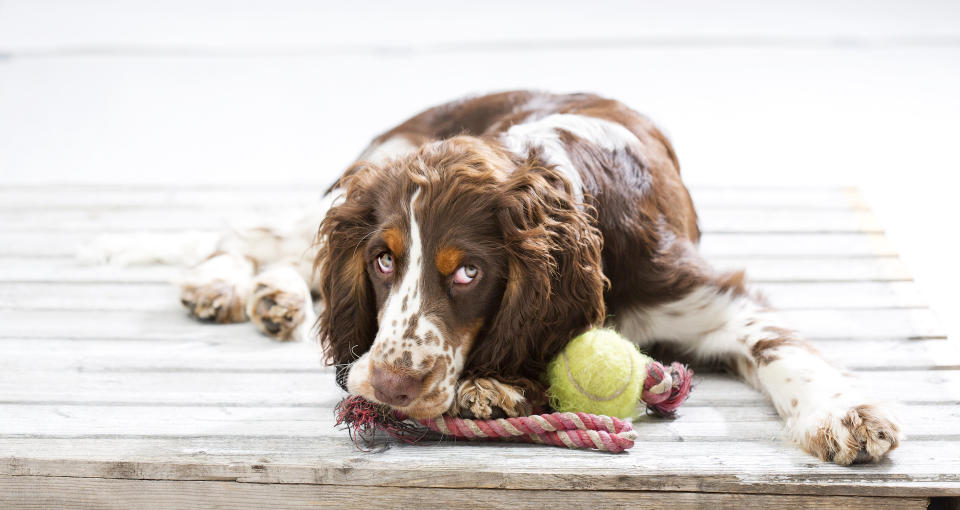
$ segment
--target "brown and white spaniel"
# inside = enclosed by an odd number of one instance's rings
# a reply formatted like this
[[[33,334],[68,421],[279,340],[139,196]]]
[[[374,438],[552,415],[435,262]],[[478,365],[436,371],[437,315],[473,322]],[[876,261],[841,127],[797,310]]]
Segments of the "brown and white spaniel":
[[[475,417],[516,416],[530,412],[544,394],[538,378],[545,365],[572,337],[593,326],[610,325],[645,348],[655,341],[672,344],[697,359],[719,360],[770,397],[794,441],[809,452],[841,464],[878,460],[899,443],[899,428],[886,409],[869,403],[843,373],[826,362],[795,332],[782,326],[771,309],[744,288],[742,273],[718,274],[699,256],[697,215],[681,179],[677,158],[668,140],[649,120],[618,102],[588,94],[559,95],[519,91],[465,99],[431,108],[378,137],[330,189],[324,202],[297,224],[232,234],[221,241],[220,251],[192,270],[182,282],[182,302],[196,317],[224,322],[251,319],[265,333],[280,340],[305,337],[314,319],[310,291],[323,298],[318,320],[320,339],[330,360],[338,366],[338,381],[350,392],[397,408],[414,417],[432,417],[446,412]]]

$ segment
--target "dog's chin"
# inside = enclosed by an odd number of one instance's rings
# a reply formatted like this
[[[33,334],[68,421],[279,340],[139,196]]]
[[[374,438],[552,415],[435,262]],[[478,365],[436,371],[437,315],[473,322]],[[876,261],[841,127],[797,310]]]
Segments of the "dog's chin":
[[[420,405],[417,403],[413,403],[415,404],[402,408],[397,409],[410,417],[416,419],[431,419],[440,416],[450,408],[450,403],[429,405],[429,404]]]

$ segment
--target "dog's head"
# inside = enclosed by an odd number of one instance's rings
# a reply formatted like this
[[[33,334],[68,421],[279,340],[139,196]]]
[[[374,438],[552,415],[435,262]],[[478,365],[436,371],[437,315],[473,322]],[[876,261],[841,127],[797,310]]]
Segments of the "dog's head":
[[[324,309],[319,319],[321,340],[331,361],[350,370],[337,379],[352,393],[392,406],[417,419],[436,416],[451,407],[457,382],[466,367],[470,374],[537,377],[547,362],[578,332],[603,320],[604,277],[600,266],[601,240],[589,207],[576,203],[566,178],[559,171],[536,164],[534,159],[520,161],[494,145],[473,137],[457,137],[423,146],[417,153],[379,165],[360,163],[349,169],[339,183],[344,199],[330,210],[320,228],[318,263]]]

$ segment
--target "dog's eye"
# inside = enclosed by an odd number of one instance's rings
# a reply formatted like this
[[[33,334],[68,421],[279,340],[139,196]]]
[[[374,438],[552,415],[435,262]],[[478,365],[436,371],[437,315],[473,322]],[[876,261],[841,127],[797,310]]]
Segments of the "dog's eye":
[[[393,272],[394,261],[392,255],[387,252],[383,252],[378,256],[376,260],[378,269],[381,273],[388,274]]]
[[[465,265],[459,267],[454,274],[453,282],[457,284],[463,285],[471,283],[477,276],[479,272],[479,269],[471,265]]]

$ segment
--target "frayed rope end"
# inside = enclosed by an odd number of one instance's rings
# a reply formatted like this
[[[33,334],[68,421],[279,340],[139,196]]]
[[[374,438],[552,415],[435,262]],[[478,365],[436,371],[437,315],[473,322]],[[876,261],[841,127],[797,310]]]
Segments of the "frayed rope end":
[[[646,405],[649,412],[660,417],[674,417],[677,409],[688,397],[692,389],[692,380],[694,372],[685,365],[675,362],[667,367],[658,362],[654,361],[649,364],[643,392],[641,398]]]

